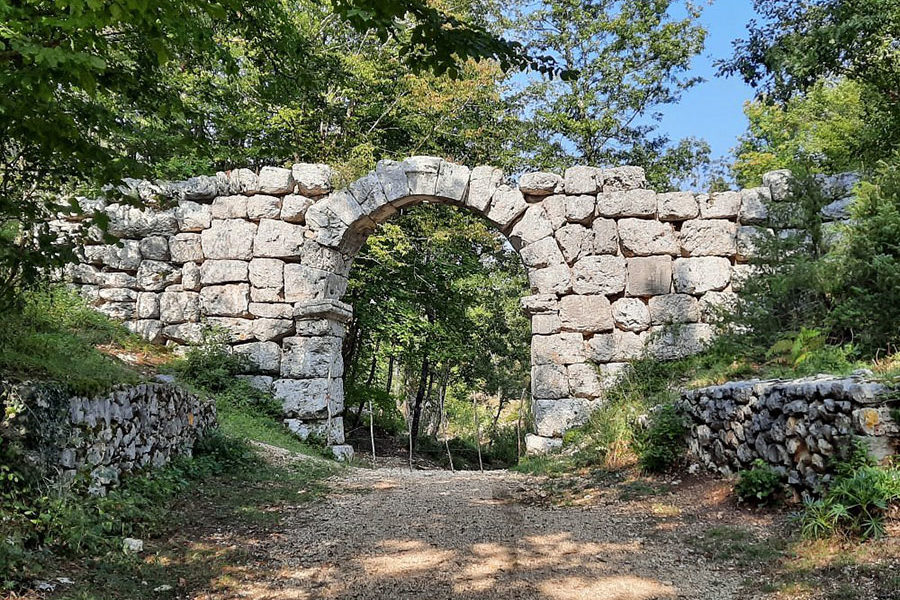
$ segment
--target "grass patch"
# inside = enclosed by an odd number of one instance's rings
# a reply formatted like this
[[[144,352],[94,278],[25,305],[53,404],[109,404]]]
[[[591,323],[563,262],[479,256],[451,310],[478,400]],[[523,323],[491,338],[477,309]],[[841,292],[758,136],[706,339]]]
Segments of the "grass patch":
[[[727,526],[709,528],[702,537],[693,539],[693,543],[696,548],[710,559],[719,562],[726,562],[743,567],[756,565],[777,560],[783,555],[785,544],[779,537],[760,539],[752,533],[742,528]]]
[[[3,326],[0,330],[0,371],[6,379],[22,380],[37,378],[58,381],[74,394],[87,395],[101,393],[120,383],[138,383],[143,377],[141,370],[116,357],[118,353],[128,353],[138,362],[145,360],[153,364],[164,350],[146,342],[122,326],[90,308],[83,299],[62,285],[23,293],[18,308],[1,315]]]

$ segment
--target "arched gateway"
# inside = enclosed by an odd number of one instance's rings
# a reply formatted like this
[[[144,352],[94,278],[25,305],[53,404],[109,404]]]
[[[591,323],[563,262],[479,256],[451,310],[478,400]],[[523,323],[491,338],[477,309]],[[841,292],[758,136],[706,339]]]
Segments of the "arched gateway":
[[[629,361],[648,351],[664,359],[695,353],[710,336],[710,307],[732,300],[732,277],[748,267],[739,263],[749,254],[757,228],[748,225],[764,222],[773,186],[710,195],[681,192],[662,194],[646,189],[643,170],[632,166],[609,169],[579,166],[568,169],[563,177],[549,173],[523,174],[517,187],[505,183],[502,172],[492,167],[467,168],[435,157],[413,157],[401,162],[380,161],[375,170],[341,190],[331,191],[331,170],[325,165],[299,164],[290,169],[266,167],[258,173],[245,169],[173,184],[129,181],[126,191],[152,202],[161,196],[177,200],[177,206],[166,210],[82,200],[86,208],[107,212],[110,233],[123,239],[119,245],[86,244],[82,262],[70,269],[69,278],[104,312],[127,321],[129,327],[151,339],[181,344],[198,341],[204,321],[228,329],[235,351],[247,353],[258,367],[253,383],[269,388],[283,402],[287,424],[302,437],[314,433],[337,445],[343,443],[342,341],[352,308],[341,301],[355,255],[375,228],[406,206],[424,202],[452,204],[479,213],[508,238],[526,266],[532,294],[521,301],[532,323],[532,399],[537,435],[529,436],[529,450],[539,452],[557,445],[564,431],[580,423],[602,401],[604,387]],[[72,221],[55,221],[61,231],[72,231]]]

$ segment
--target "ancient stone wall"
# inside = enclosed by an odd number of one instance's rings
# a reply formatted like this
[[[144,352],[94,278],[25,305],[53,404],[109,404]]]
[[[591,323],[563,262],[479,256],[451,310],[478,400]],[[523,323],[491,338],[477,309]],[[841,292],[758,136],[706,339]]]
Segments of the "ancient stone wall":
[[[681,402],[691,420],[689,450],[692,458],[708,469],[726,475],[751,467],[754,460],[762,459],[783,473],[791,486],[799,490],[813,490],[821,481],[829,478],[830,459],[847,448],[850,439],[857,435],[867,442],[873,455],[880,459],[897,453],[900,448],[900,427],[892,416],[892,410],[900,406],[900,391],[859,377],[843,378],[820,376],[813,378],[785,381],[744,381],[682,392]]]
[[[120,475],[147,466],[160,467],[179,455],[189,455],[197,439],[217,424],[214,404],[170,383],[148,383],[117,389],[108,394],[92,397],[71,397],[55,384],[14,384],[0,381],[0,406],[7,408],[7,416],[2,424],[9,436],[19,439],[26,451],[26,460],[43,471],[47,476],[65,482],[70,481],[80,471],[89,471],[92,492],[104,494],[109,487],[117,483]]]
[[[511,185],[495,167],[470,168],[431,157],[413,157],[402,162],[380,161],[373,172],[335,192],[329,167],[302,163],[289,168],[241,169],[177,183],[128,181],[121,191],[144,205],[79,198],[84,210],[102,212],[109,218],[109,233],[121,239],[118,245],[103,244],[99,230],[82,231],[78,215],[63,215],[54,224],[62,237],[87,233],[82,262],[69,270],[68,277],[103,313],[125,321],[132,330],[161,343],[196,344],[205,323],[225,328],[236,351],[248,354],[257,365],[253,383],[270,389],[284,404],[287,424],[302,437],[312,434],[343,444],[342,342],[352,309],[341,301],[354,257],[372,230],[404,207],[423,202],[450,203],[483,216],[508,238],[520,255],[528,274],[532,294],[521,302],[532,323],[532,396],[537,436],[529,436],[528,447],[535,452],[558,445],[562,432],[581,423],[603,398],[603,389],[629,361],[646,352],[666,360],[697,352],[711,338],[715,307],[731,302],[750,266],[745,264],[759,238],[788,223],[770,223],[788,192],[786,172],[769,173],[760,188],[708,194],[689,192],[658,193],[647,188],[643,170],[635,167],[604,169],[576,165],[560,174],[530,172]]]

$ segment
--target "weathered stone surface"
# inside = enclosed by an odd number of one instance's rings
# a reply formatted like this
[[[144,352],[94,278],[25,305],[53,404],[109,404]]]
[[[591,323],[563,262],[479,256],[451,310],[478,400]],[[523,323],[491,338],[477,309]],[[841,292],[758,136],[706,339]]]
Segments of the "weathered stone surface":
[[[852,207],[855,202],[855,198],[850,197],[836,200],[828,204],[821,209],[822,219],[829,221],[850,219],[852,215],[851,213]]]
[[[137,295],[135,311],[135,315],[137,319],[159,319],[159,305],[158,294],[151,292],[141,292]]]
[[[533,366],[531,371],[532,393],[532,397],[538,399],[554,399],[569,397],[569,390],[568,375],[566,366],[558,364],[544,364]]]
[[[645,188],[647,183],[644,168],[636,166],[621,166],[601,170],[598,176],[598,181],[602,181],[602,192],[626,191]]]
[[[163,335],[168,339],[180,344],[198,344],[202,341],[203,335],[203,328],[201,323],[197,322],[191,322],[165,326],[163,329]]]
[[[771,197],[774,202],[784,202],[790,198],[793,181],[792,173],[788,170],[784,169],[765,173],[762,177],[763,186],[770,188]]]
[[[551,223],[552,227],[556,230],[566,225],[566,200],[567,196],[560,194],[543,197],[541,204],[544,209],[548,219]]]
[[[156,235],[169,236],[178,232],[178,222],[173,211],[155,211],[151,209],[141,209],[136,207],[114,203],[106,207],[105,211],[109,219],[107,230],[109,234],[119,238],[138,239],[149,236]]]
[[[147,260],[143,260],[141,263],[136,275],[137,284],[139,288],[148,291],[158,291],[163,289],[172,284],[179,283],[181,279],[181,269],[177,269],[167,262]]]
[[[259,182],[259,191],[263,194],[275,194],[279,195],[291,193],[294,188],[294,180],[292,176],[292,171],[288,169],[270,166],[264,166],[260,171],[258,176]]]
[[[195,262],[187,262],[182,265],[182,280],[181,285],[183,290],[190,291],[199,291],[201,286],[200,279],[200,268]]]
[[[626,256],[646,256],[666,254],[676,256],[680,254],[680,248],[673,227],[667,223],[663,223],[653,220],[626,218],[618,221],[618,231],[621,245]]]
[[[229,219],[225,220],[213,220],[211,227],[201,232],[201,245],[204,256],[208,259],[227,259],[250,260],[253,256],[253,245],[257,230],[257,224],[240,219]]]
[[[723,316],[733,311],[736,307],[738,302],[738,295],[733,291],[726,290],[719,292],[709,292],[705,294],[700,298],[699,302],[701,317],[704,322],[711,323],[719,322]]]
[[[535,294],[562,294],[566,293],[572,289],[572,278],[569,268],[566,264],[560,264],[538,269],[529,270],[528,274],[531,291]]]
[[[520,304],[524,312],[529,315],[537,314],[558,313],[558,299],[555,294],[536,294],[538,295],[526,296],[520,299]]]
[[[533,411],[535,422],[535,428],[538,435],[547,437],[554,436],[561,436],[566,431],[584,423],[592,410],[592,406],[588,400],[580,398],[567,398],[555,400],[537,400],[533,402]]]
[[[159,294],[159,317],[162,322],[167,325],[189,322],[196,322],[200,320],[200,308],[199,293],[185,291],[177,292],[170,292],[166,291]]]
[[[494,193],[502,183],[503,179],[503,174],[501,170],[490,166],[480,166],[474,168],[471,173],[468,192],[465,204],[470,207],[481,213],[486,213]]]
[[[539,205],[532,205],[525,212],[523,216],[512,228],[509,235],[510,242],[516,247],[520,248],[524,245],[528,244],[532,244],[542,239],[553,235],[553,229],[549,221],[544,214],[543,208]]]
[[[494,192],[486,217],[500,229],[504,229],[524,212],[529,207],[522,194],[517,188],[513,188],[507,185],[500,185]]]
[[[284,221],[290,223],[301,224],[305,224],[305,215],[307,211],[314,203],[313,199],[303,195],[292,194],[285,196],[282,200],[281,205],[280,218]]]
[[[165,261],[170,259],[168,238],[161,236],[150,236],[140,240],[139,244],[140,248],[140,255],[144,258],[148,259]]]
[[[739,213],[741,205],[741,193],[734,191],[727,191],[723,192],[716,192],[709,194],[702,194],[698,196],[701,219],[733,219],[737,217]]]
[[[212,218],[210,212],[209,206],[189,201],[184,201],[179,203],[174,212],[179,230],[183,232],[198,232],[210,227]]]
[[[120,320],[129,320],[133,318],[135,313],[135,302],[131,301],[127,302],[105,302],[97,305],[94,309],[110,318]]]
[[[594,399],[602,397],[604,390],[599,377],[598,371],[595,365],[587,363],[578,363],[567,366],[569,386],[573,397],[580,398]]]
[[[626,262],[627,268],[627,278],[626,295],[634,297],[645,297],[670,293],[672,286],[672,258],[668,256],[653,256],[651,257],[636,257],[628,258]]]
[[[519,253],[525,266],[531,268],[538,269],[555,265],[565,264],[565,260],[558,244],[554,237],[546,237],[536,242],[523,246]]]
[[[682,247],[689,256],[734,256],[736,252],[736,243],[737,225],[729,221],[717,219],[699,219],[685,222],[679,235]]]
[[[247,218],[257,221],[261,219],[276,219],[280,218],[282,200],[276,197],[262,194],[250,196],[247,200]]]
[[[468,189],[470,174],[470,170],[468,167],[442,160],[439,171],[435,191],[435,195],[439,197],[448,199],[456,203],[461,203],[465,197]]]
[[[586,359],[584,338],[581,333],[561,333],[553,335],[532,335],[532,365],[539,365],[550,364],[565,365],[582,362]]]
[[[259,318],[250,321],[253,337],[261,341],[268,341],[272,340],[279,341],[286,337],[295,333],[295,327],[293,319],[279,318]]]
[[[426,195],[431,196],[435,195],[438,175],[440,167],[442,162],[440,158],[429,156],[413,156],[402,161],[401,165],[406,173],[409,189],[411,195]]]
[[[519,188],[523,194],[537,196],[545,196],[562,192],[564,188],[564,183],[562,177],[554,173],[542,172],[535,172],[523,174],[519,180]]]
[[[261,288],[273,288],[279,290],[283,288],[284,280],[283,272],[284,268],[284,262],[278,259],[266,258],[255,258],[250,261],[248,273],[250,282],[254,287]]]
[[[305,241],[304,234],[304,228],[298,225],[272,219],[262,219],[260,223],[253,244],[253,253],[255,257],[286,258],[298,257]]]
[[[292,417],[307,418],[318,418],[327,417],[330,411],[332,415],[339,415],[343,410],[343,386],[340,378],[330,380],[321,378],[313,379],[292,379],[285,378],[276,380],[273,384],[274,395],[276,399],[282,401],[285,414]]]
[[[562,438],[544,437],[529,433],[527,433],[525,437],[526,454],[530,456],[539,456],[549,454],[561,449],[562,445]]]
[[[610,304],[606,297],[601,295],[569,295],[560,299],[559,306],[559,316],[564,330],[592,333],[613,330],[613,321]]]
[[[95,268],[92,282],[104,288],[129,287],[127,288],[137,289],[141,287],[136,277],[124,272],[97,272]]]
[[[274,378],[272,376],[262,375],[237,375],[236,377],[247,382],[252,388],[271,394],[273,391]]]
[[[277,374],[280,370],[281,354],[281,349],[279,344],[275,342],[252,342],[250,343],[237,345],[233,347],[233,351],[237,354],[244,355],[256,372]]]
[[[284,319],[288,320],[293,319],[293,314],[294,310],[292,304],[282,303],[260,303],[251,301],[249,305],[249,312],[253,315],[257,317],[276,319]],[[251,290],[251,299],[252,297],[252,288]]]
[[[203,314],[214,316],[230,316],[239,317],[248,315],[249,301],[249,284],[242,283],[225,285],[203,287],[200,292],[200,301]]]
[[[204,255],[201,240],[201,235],[196,233],[180,233],[169,239],[170,261],[177,263],[198,262],[204,260]]]
[[[137,292],[131,289],[125,288],[108,288],[98,290],[98,297],[102,300],[112,302],[133,302],[137,300]]]
[[[340,298],[346,289],[347,283],[347,278],[330,272],[296,264],[286,264],[284,268],[284,299],[288,302],[294,302],[327,298]]]
[[[691,192],[671,192],[657,195],[657,212],[659,220],[664,221],[682,221],[696,218],[699,214],[699,206],[695,194]]]
[[[254,333],[254,327],[255,321],[242,317],[208,316],[204,320],[207,325],[220,328],[225,332],[226,336],[225,341],[229,344],[235,344],[253,341],[256,337]]]
[[[207,260],[201,266],[201,284],[205,285],[248,281],[248,263],[244,261],[232,260]]]
[[[588,341],[588,357],[597,362],[604,363],[627,361],[640,358],[644,354],[647,341],[647,334],[615,329],[612,333],[597,334]]]
[[[700,320],[700,307],[697,299],[687,294],[670,294],[650,298],[648,305],[653,325],[662,325],[676,323],[685,323],[696,322]]]
[[[662,360],[672,360],[696,354],[702,351],[711,340],[713,336],[713,331],[711,325],[704,323],[688,323],[684,324],[664,326],[652,328],[647,350],[656,358]]]
[[[160,321],[151,319],[137,319],[139,320],[128,321],[124,323],[125,327],[130,331],[151,343],[157,344],[163,342],[163,327]]]
[[[247,218],[247,197],[243,195],[217,197],[210,206],[210,214],[213,219],[242,219]]]
[[[774,236],[774,231],[755,226],[739,226],[737,230],[736,241],[736,256],[738,260],[747,261],[758,256],[761,245],[765,244],[767,240],[771,240]]]
[[[558,249],[561,250],[565,262],[572,264],[583,257],[594,253],[595,235],[593,230],[579,224],[568,224],[555,231],[555,238],[558,242]]]
[[[300,163],[292,165],[291,171],[292,177],[296,184],[300,194],[307,196],[320,196],[329,193],[332,189],[331,181],[333,174],[332,169],[327,165],[321,164]]]
[[[128,240],[124,239],[114,244],[105,246],[106,250],[102,257],[102,263],[107,266],[113,269],[134,271],[138,269],[142,259],[142,255],[140,249],[140,242],[136,240]]]
[[[618,254],[619,250],[619,238],[616,223],[613,219],[596,218],[593,223],[591,228],[594,234],[594,241],[593,252],[597,254]]]
[[[731,286],[734,291],[739,292],[747,280],[759,272],[759,267],[755,265],[743,264],[734,264],[732,268]]]
[[[728,259],[720,257],[700,257],[696,258],[684,258],[676,259],[674,263],[673,274],[675,292],[697,295],[710,291],[720,291],[729,285],[731,276],[731,264]]]
[[[281,367],[281,376],[287,378],[340,378],[343,374],[343,365],[341,355],[341,339],[334,337],[306,337],[298,336],[286,338],[282,345],[283,351]]]
[[[532,316],[531,323],[531,327],[533,335],[548,335],[562,332],[562,322],[558,314],[551,314],[536,314]]]
[[[283,288],[263,288],[251,287],[250,292],[250,296],[251,302],[266,303],[279,303],[284,302],[284,293]]]
[[[738,217],[739,222],[746,225],[764,224],[768,218],[768,204],[772,202],[771,190],[767,187],[758,187],[756,188],[746,189],[741,191],[741,205]]]
[[[649,328],[651,324],[651,315],[648,307],[643,301],[638,298],[621,298],[612,303],[611,307],[613,319],[617,327],[627,331],[640,332]]]
[[[596,198],[592,195],[579,195],[575,196],[566,196],[566,220],[570,223],[590,224],[593,218],[596,205]]]
[[[608,295],[617,294],[625,289],[626,275],[625,258],[618,256],[602,255],[600,256],[588,256],[577,261],[572,268],[572,289],[579,294],[604,294]]]
[[[599,169],[595,167],[583,166],[574,166],[566,169],[564,176],[564,185],[565,193],[573,195],[582,194],[596,194],[600,189],[601,184],[598,180]]]
[[[246,168],[242,168],[231,171],[230,178],[237,188],[235,192],[251,195],[259,192],[259,179],[255,171]]]
[[[627,191],[617,191],[601,193],[597,196],[596,211],[598,216],[609,217],[651,217],[655,215],[657,210],[657,193],[651,190],[635,189]]]

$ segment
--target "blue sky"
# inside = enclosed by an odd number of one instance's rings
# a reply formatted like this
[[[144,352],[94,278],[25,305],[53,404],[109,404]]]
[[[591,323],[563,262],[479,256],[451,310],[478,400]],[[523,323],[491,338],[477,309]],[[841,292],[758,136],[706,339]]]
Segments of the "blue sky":
[[[717,77],[713,65],[716,60],[729,57],[732,52],[731,40],[745,37],[747,23],[755,14],[752,7],[752,0],[714,0],[713,4],[705,9],[701,21],[709,32],[705,49],[702,55],[694,59],[691,74],[702,77],[707,80],[685,93],[678,104],[662,107],[663,118],[659,130],[666,133],[674,140],[691,136],[706,139],[710,144],[714,158],[726,156],[735,145],[738,137],[746,130],[747,122],[742,111],[743,103],[754,96],[753,90],[737,77]]]

